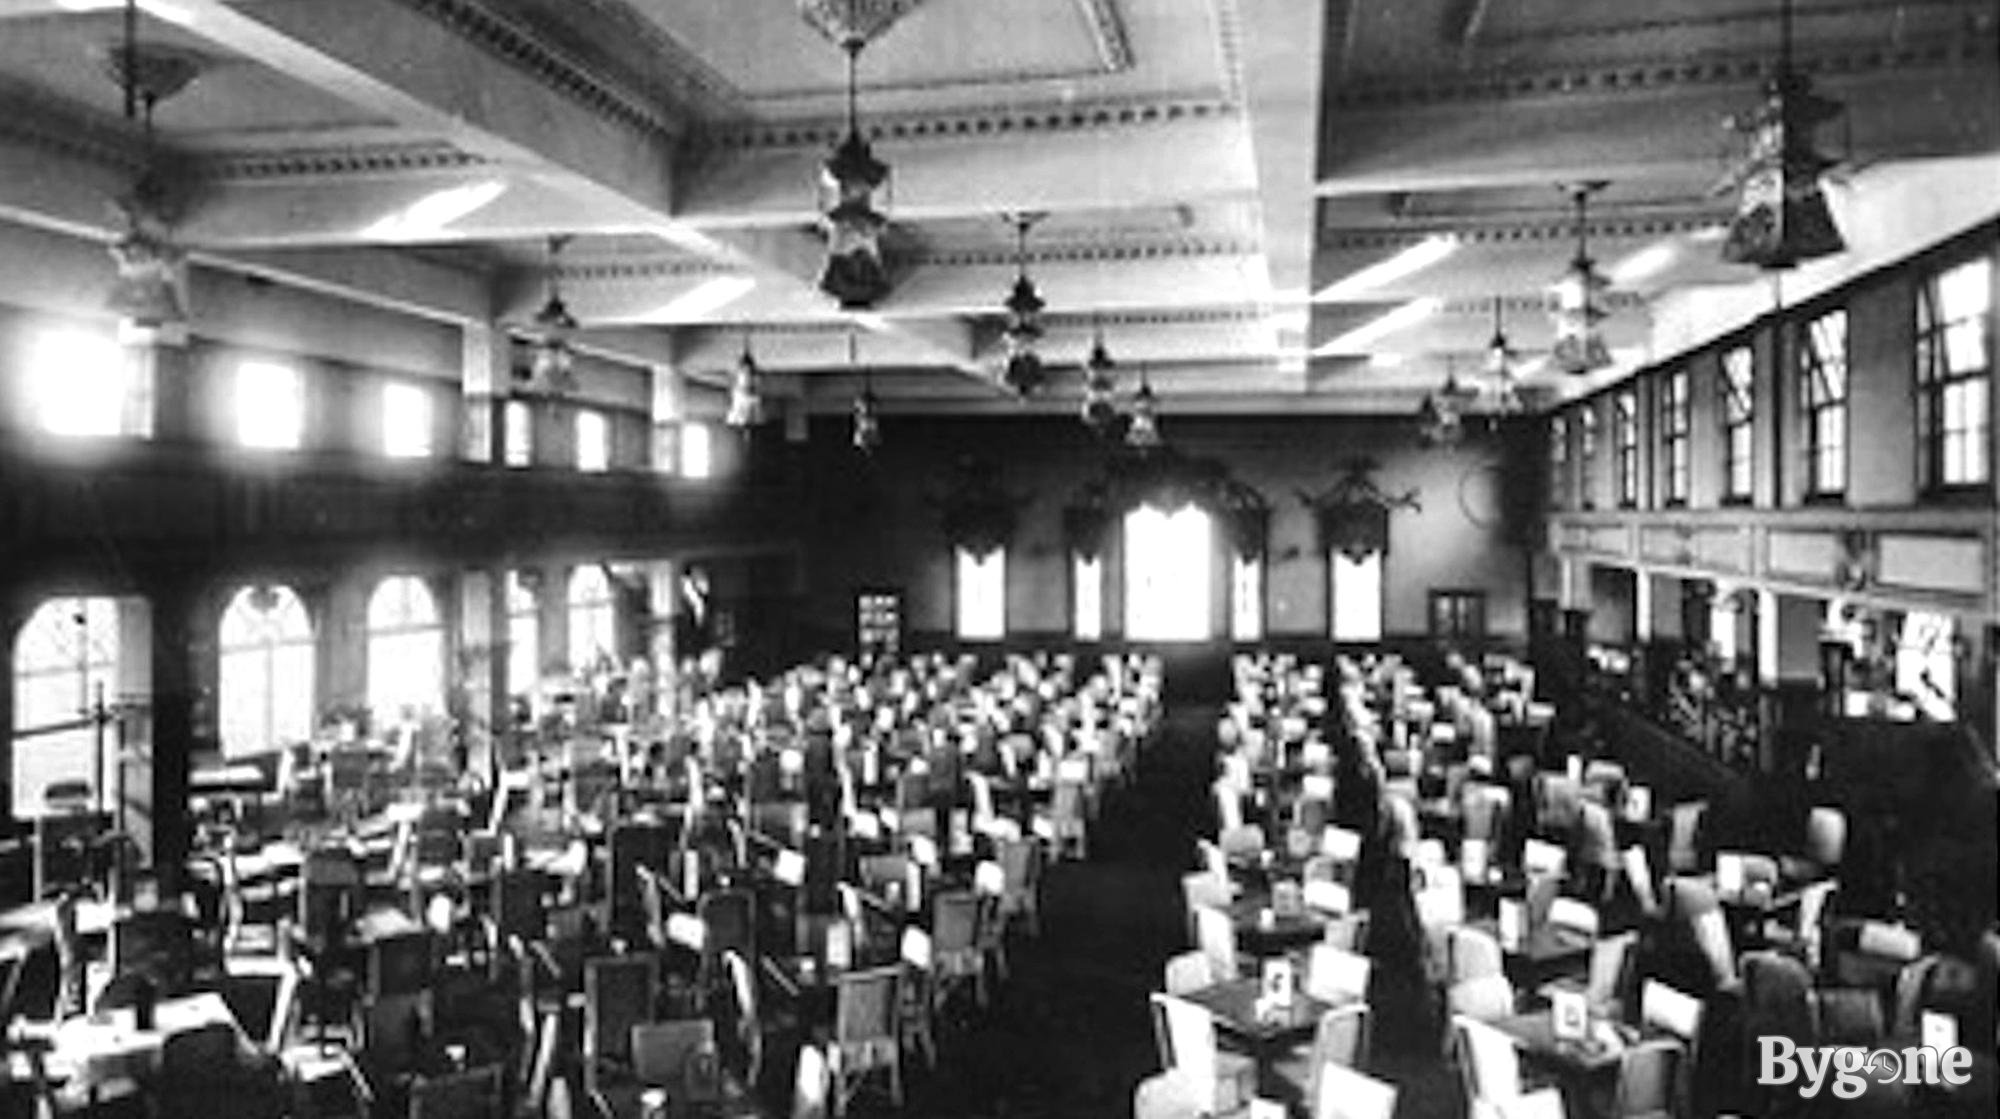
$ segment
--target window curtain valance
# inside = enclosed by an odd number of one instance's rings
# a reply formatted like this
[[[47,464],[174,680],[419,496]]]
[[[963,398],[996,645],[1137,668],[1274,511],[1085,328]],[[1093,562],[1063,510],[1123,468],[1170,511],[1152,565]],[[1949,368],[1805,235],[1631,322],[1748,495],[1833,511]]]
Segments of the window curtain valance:
[[[1327,490],[1317,494],[1300,491],[1299,498],[1313,514],[1321,553],[1340,553],[1358,562],[1370,555],[1386,555],[1389,549],[1391,513],[1399,509],[1422,510],[1416,489],[1395,496],[1384,492],[1373,479],[1380,465],[1371,459],[1361,458],[1348,461],[1345,475]]]

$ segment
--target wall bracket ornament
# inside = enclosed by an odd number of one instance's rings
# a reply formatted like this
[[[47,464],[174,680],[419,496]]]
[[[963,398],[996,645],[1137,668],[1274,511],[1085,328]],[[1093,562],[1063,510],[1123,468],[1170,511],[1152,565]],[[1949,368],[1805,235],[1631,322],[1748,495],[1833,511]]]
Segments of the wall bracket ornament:
[[[952,545],[983,557],[1008,546],[1013,537],[1019,510],[1028,503],[1028,498],[1015,496],[1002,488],[995,465],[970,456],[963,456],[955,463],[948,487],[942,494],[931,497],[928,502],[937,510],[943,532]]]
[[[1297,490],[1301,502],[1313,512],[1318,531],[1318,547],[1323,554],[1337,551],[1357,561],[1371,554],[1388,553],[1390,514],[1399,509],[1421,511],[1419,491],[1413,488],[1395,496],[1385,491],[1373,479],[1381,464],[1366,456],[1349,459],[1344,465],[1346,473],[1330,488],[1317,494]]]
[[[1116,523],[1132,510],[1146,504],[1170,513],[1194,504],[1215,517],[1233,554],[1248,558],[1264,555],[1270,514],[1269,504],[1259,491],[1235,478],[1220,460],[1189,456],[1167,445],[1143,450],[1121,446],[1106,459],[1099,474],[1073,492],[1062,513],[1066,546],[1073,552],[1091,559],[1103,554]]]

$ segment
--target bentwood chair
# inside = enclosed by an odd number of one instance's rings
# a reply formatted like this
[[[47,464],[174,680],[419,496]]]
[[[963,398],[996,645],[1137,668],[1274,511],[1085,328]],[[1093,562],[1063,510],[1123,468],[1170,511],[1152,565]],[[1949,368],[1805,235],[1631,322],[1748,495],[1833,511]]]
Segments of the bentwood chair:
[[[842,1116],[855,1096],[872,1080],[884,1080],[892,1103],[900,1109],[903,1099],[898,993],[903,971],[899,965],[843,974],[838,980],[833,1045],[837,1057],[834,1064],[833,1115]]]

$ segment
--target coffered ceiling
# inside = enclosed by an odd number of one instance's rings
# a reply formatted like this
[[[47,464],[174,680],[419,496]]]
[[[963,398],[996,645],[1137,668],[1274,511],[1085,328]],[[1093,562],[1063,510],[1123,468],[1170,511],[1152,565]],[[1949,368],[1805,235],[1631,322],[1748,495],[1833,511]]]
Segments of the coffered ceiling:
[[[1780,41],[1777,0],[1659,0],[1646,4],[1519,0],[856,0],[900,14],[859,57],[860,112],[894,178],[886,196],[895,290],[868,314],[846,316],[814,286],[823,253],[815,178],[843,124],[844,58],[787,0],[142,0],[141,39],[194,61],[197,77],[155,112],[161,142],[184,165],[179,235],[206,263],[302,282],[437,317],[525,324],[543,297],[546,238],[566,236],[561,286],[590,350],[718,380],[749,336],[764,365],[813,408],[844,409],[856,383],[847,366],[849,332],[891,409],[951,411],[1075,407],[1079,362],[1101,329],[1129,387],[1142,366],[1168,411],[1405,410],[1450,370],[1474,374],[1498,317],[1542,399],[1584,391],[1771,302],[1769,278],[1718,259],[1730,199],[1714,190],[1742,148],[1724,123],[1754,106]],[[2000,212],[2000,32],[1991,0],[1796,0],[1796,63],[1848,111],[1822,140],[1843,161],[1828,189],[1851,250],[1785,275],[1793,297]],[[113,197],[141,158],[104,58],[122,26],[119,0],[0,0],[0,217],[110,239]],[[1565,183],[1605,180],[1593,202],[1590,251],[1614,282],[1607,327],[1619,364],[1585,379],[1546,370],[1552,287],[1575,248]],[[998,388],[1001,305],[1015,272],[1011,213],[1047,212],[1030,236],[1028,268],[1049,304],[1050,387],[1025,404]],[[1426,267],[1370,284],[1368,270],[1432,238],[1442,249]],[[1409,324],[1359,344],[1343,336],[1409,304]]]

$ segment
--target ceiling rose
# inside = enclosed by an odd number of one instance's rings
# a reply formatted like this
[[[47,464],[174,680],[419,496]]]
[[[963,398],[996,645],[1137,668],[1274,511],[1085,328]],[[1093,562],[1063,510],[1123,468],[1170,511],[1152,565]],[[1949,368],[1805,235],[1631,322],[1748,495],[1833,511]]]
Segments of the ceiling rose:
[[[878,37],[902,17],[919,6],[924,0],[799,0],[799,13],[808,23],[833,43],[844,48],[858,44],[865,45]]]

